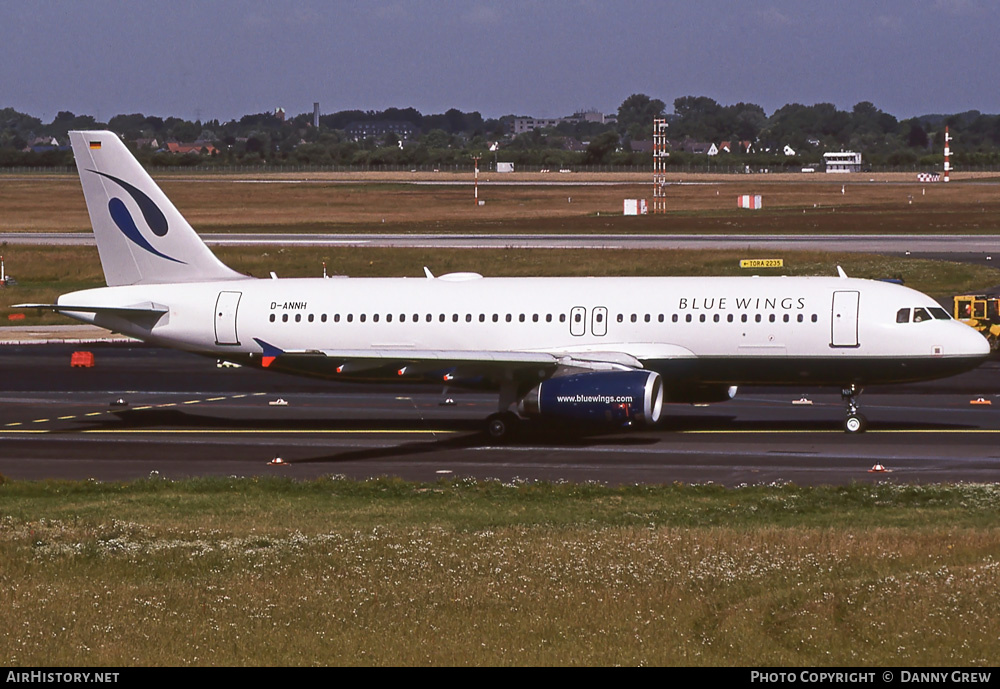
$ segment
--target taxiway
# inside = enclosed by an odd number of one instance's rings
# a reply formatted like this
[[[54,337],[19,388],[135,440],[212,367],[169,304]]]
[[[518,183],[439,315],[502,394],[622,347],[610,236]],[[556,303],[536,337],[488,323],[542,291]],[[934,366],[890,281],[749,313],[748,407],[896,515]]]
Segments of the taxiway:
[[[203,475],[278,475],[301,478],[335,474],[361,478],[389,475],[420,481],[468,477],[502,480],[596,481],[613,484],[686,482],[732,485],[791,481],[800,485],[848,483],[858,481],[941,482],[993,482],[1000,479],[1000,394],[1000,361],[991,361],[976,371],[943,381],[869,390],[860,399],[871,426],[867,433],[851,436],[842,432],[843,404],[837,390],[744,388],[734,401],[705,407],[668,405],[663,423],[655,429],[611,429],[601,434],[582,434],[578,429],[532,430],[511,444],[495,445],[481,431],[481,421],[495,409],[495,395],[414,386],[360,387],[290,377],[243,368],[219,368],[213,359],[129,343],[96,343],[85,347],[96,355],[94,368],[71,368],[70,356],[81,344],[0,345],[0,474],[12,479],[71,479],[126,480],[155,475],[175,478]]]

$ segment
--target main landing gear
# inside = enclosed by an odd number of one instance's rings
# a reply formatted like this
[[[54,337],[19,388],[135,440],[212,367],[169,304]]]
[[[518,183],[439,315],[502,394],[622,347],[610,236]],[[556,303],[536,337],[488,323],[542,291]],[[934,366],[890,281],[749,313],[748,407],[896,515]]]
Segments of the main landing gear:
[[[514,380],[505,380],[500,387],[498,402],[498,412],[489,416],[486,421],[486,433],[494,441],[507,441],[516,435],[522,424],[522,418],[512,410],[525,391],[520,389]]]
[[[515,433],[521,422],[520,418],[512,412],[507,411],[493,414],[487,418],[486,426],[487,434],[493,439],[498,441],[510,439]]]
[[[847,415],[844,424],[844,430],[848,433],[860,433],[865,431],[868,425],[866,417],[860,413],[856,397],[861,394],[862,389],[853,383],[851,385],[842,389],[842,398],[846,401],[847,407],[846,411]]]

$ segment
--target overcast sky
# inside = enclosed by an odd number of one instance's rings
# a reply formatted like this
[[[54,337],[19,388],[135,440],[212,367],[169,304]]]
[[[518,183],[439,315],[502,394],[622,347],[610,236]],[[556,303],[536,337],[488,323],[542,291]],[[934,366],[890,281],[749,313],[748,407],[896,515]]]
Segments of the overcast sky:
[[[671,105],[681,95],[709,96],[726,105],[742,101],[760,104],[769,115],[784,104],[830,102],[844,111],[865,100],[898,117],[972,110],[1000,114],[1000,3],[993,0],[742,0],[642,0],[267,0],[142,0],[0,0],[0,104],[50,121],[60,109],[107,119],[121,113],[225,120],[282,107],[291,115],[310,111],[317,100],[323,112],[413,107],[427,115],[454,107],[492,117],[508,114],[554,117],[589,108],[612,113],[629,94],[644,93]]]

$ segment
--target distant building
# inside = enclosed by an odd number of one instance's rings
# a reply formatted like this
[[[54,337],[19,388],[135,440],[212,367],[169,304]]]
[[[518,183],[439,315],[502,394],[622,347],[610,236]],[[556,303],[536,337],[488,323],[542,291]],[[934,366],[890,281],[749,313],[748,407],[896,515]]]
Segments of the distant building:
[[[563,137],[563,149],[568,151],[579,152],[586,151],[589,142],[584,142],[572,137]]]
[[[212,143],[203,141],[198,141],[191,143],[168,142],[166,145],[168,152],[181,155],[190,153],[214,155],[217,151]]]
[[[365,139],[381,137],[388,133],[393,133],[403,140],[411,138],[415,132],[415,128],[412,123],[403,121],[390,121],[358,121],[352,122],[345,127],[345,134],[350,138],[356,141],[360,141]]]
[[[596,110],[587,110],[585,111],[578,112],[569,117],[561,118],[561,121],[573,123],[584,122],[591,122],[601,124],[607,124],[607,117],[602,113]]]
[[[555,118],[547,119],[527,117],[520,117],[514,119],[514,129],[513,133],[517,135],[545,128],[554,128],[563,121],[561,118]]]
[[[825,166],[826,173],[841,173],[860,172],[862,167],[862,154],[858,152],[846,151],[839,152],[828,152],[823,155]]]
[[[558,118],[548,118],[516,117],[513,122],[513,134],[517,135],[545,128],[553,128],[563,123],[577,124],[583,122],[590,122],[602,124],[610,124],[616,122],[616,115],[605,115],[595,110],[588,110],[575,113],[571,116]]]
[[[714,144],[707,142],[699,142],[688,140],[682,143],[681,149],[685,152],[700,155],[708,155],[711,150],[715,148],[715,152],[711,155],[715,155],[718,151]]]

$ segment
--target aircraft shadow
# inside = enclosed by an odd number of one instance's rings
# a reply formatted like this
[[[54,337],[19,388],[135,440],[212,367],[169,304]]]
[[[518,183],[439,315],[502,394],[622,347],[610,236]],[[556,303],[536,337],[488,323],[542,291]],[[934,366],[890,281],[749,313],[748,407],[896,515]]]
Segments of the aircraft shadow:
[[[311,419],[259,419],[245,420],[189,412],[178,409],[121,409],[113,412],[111,417],[93,418],[78,421],[89,428],[112,430],[116,428],[177,428],[215,428],[231,430],[246,427],[255,430],[295,430],[422,431],[429,428],[480,434],[488,444],[498,443],[483,433],[484,419],[436,419],[432,420],[371,418]],[[513,439],[504,442],[518,444],[547,441],[570,442],[596,438],[623,440],[641,433],[669,433],[689,431],[722,431],[797,432],[843,430],[840,418],[818,419],[740,419],[728,413],[709,416],[667,416],[653,428],[643,427],[632,429],[617,427],[553,423],[525,423]],[[912,420],[875,421],[868,427],[873,430],[949,430],[974,429],[977,425],[916,419]]]
[[[647,447],[670,441],[671,435],[687,432],[712,432],[799,433],[843,431],[839,420],[742,420],[730,415],[703,417],[666,417],[654,428],[629,429],[557,424],[524,424],[508,439],[497,441],[485,432],[482,420],[436,420],[432,423],[417,420],[349,419],[253,420],[252,427],[238,420],[190,413],[176,409],[122,410],[114,412],[113,417],[87,421],[87,428],[107,430],[175,429],[181,433],[185,430],[203,429],[269,431],[414,431],[441,430],[448,435],[406,440],[389,446],[334,451],[286,461],[290,464],[332,464],[416,456],[481,447],[529,447],[543,449],[548,446],[564,449],[598,447],[610,448]],[[975,428],[965,424],[901,421],[874,424],[871,429],[905,431],[950,430]],[[850,436],[844,432],[845,440],[854,440],[863,436]]]

